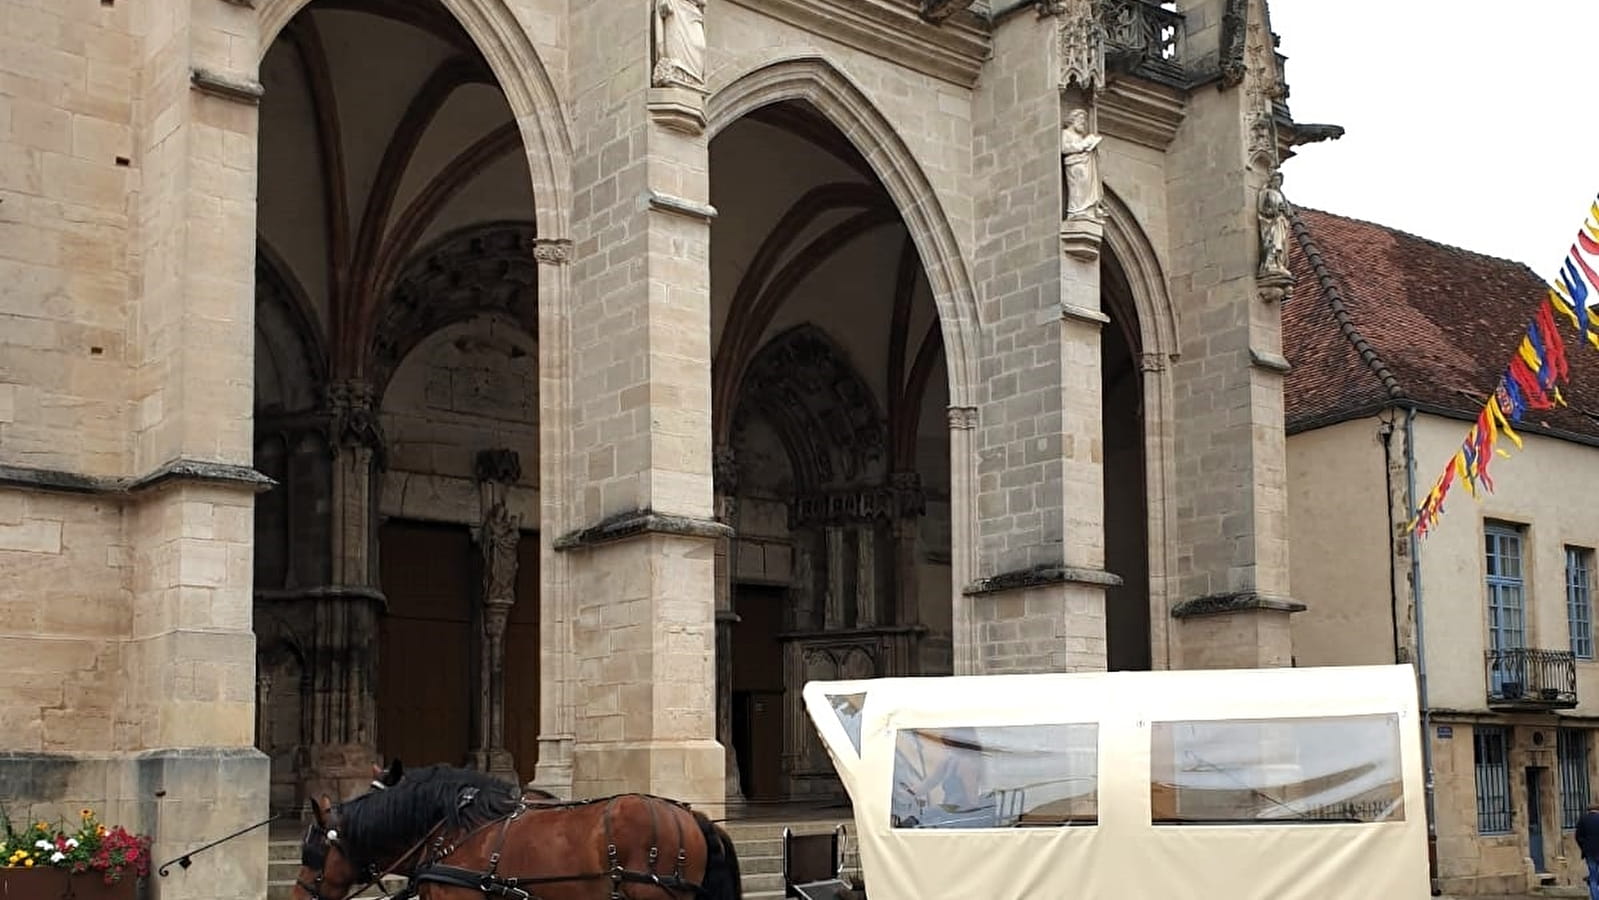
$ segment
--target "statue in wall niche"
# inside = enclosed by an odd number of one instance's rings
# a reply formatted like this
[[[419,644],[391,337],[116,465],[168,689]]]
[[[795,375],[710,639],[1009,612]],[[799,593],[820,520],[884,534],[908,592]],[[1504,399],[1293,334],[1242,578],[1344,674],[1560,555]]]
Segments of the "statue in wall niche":
[[[489,603],[509,604],[515,601],[515,584],[518,567],[517,555],[520,538],[520,517],[511,515],[502,501],[491,507],[483,522],[480,541],[484,564],[484,600]]]
[[[652,85],[659,87],[685,87],[703,90],[705,85],[704,63],[706,48],[704,21],[705,0],[654,0],[654,40],[655,58],[652,73]]]
[[[1066,201],[1066,219],[1100,221],[1104,219],[1103,189],[1099,171],[1097,152],[1103,136],[1093,133],[1089,127],[1087,111],[1076,108],[1069,113],[1067,126],[1061,132],[1061,152],[1065,173]]]
[[[1259,193],[1257,207],[1259,217],[1260,247],[1259,277],[1271,279],[1291,278],[1288,262],[1288,250],[1289,220],[1292,210],[1281,189],[1283,177],[1280,171],[1273,171]]]

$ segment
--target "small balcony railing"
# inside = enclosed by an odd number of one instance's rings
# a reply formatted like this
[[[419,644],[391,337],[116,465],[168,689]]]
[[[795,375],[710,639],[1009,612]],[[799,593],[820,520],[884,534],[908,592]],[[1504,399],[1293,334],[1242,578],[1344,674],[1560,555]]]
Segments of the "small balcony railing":
[[[1107,50],[1107,63],[1111,68],[1165,81],[1179,83],[1186,79],[1180,50],[1185,27],[1185,16],[1174,8],[1175,4],[1161,0],[1107,0],[1100,6],[1101,22],[1105,30]]]
[[[1486,655],[1488,705],[1494,708],[1573,709],[1577,704],[1577,688],[1575,658],[1573,652],[1523,648],[1489,650]]]

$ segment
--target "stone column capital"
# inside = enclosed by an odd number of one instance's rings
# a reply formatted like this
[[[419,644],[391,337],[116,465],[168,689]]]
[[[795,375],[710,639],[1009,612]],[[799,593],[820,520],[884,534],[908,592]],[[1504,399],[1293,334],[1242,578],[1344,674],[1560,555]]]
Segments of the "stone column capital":
[[[978,408],[974,407],[952,406],[947,408],[949,428],[959,430],[971,430],[977,427],[979,420]]]
[[[541,238],[533,239],[532,248],[535,261],[542,265],[558,266],[567,264],[571,261],[572,245],[572,240],[563,238]]]

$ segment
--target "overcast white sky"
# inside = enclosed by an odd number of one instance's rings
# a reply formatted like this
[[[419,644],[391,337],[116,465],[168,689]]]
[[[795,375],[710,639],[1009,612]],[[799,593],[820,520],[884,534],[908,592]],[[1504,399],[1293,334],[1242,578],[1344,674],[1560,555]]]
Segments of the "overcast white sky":
[[[1296,121],[1344,125],[1343,139],[1300,147],[1283,168],[1285,194],[1294,203],[1384,224],[1452,245],[1523,262],[1545,279],[1554,276],[1599,186],[1599,53],[1599,0],[1456,0],[1270,0],[1272,25],[1288,58],[1289,106]]]

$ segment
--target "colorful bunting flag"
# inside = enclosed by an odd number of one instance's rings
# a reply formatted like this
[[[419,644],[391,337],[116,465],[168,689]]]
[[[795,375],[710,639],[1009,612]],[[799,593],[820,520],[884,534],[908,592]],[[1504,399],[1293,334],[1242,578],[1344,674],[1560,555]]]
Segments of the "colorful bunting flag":
[[[1524,444],[1512,426],[1519,425],[1528,412],[1546,410],[1566,404],[1559,387],[1569,381],[1568,359],[1556,312],[1576,331],[1579,341],[1599,349],[1599,322],[1595,321],[1589,297],[1599,306],[1599,274],[1594,270],[1599,261],[1599,200],[1595,201],[1567,256],[1495,387],[1466,437],[1415,512],[1407,528],[1424,536],[1437,525],[1450,489],[1457,481],[1475,498],[1480,488],[1490,493],[1495,488],[1488,467],[1494,455],[1510,456],[1496,444],[1502,435],[1520,449]]]

